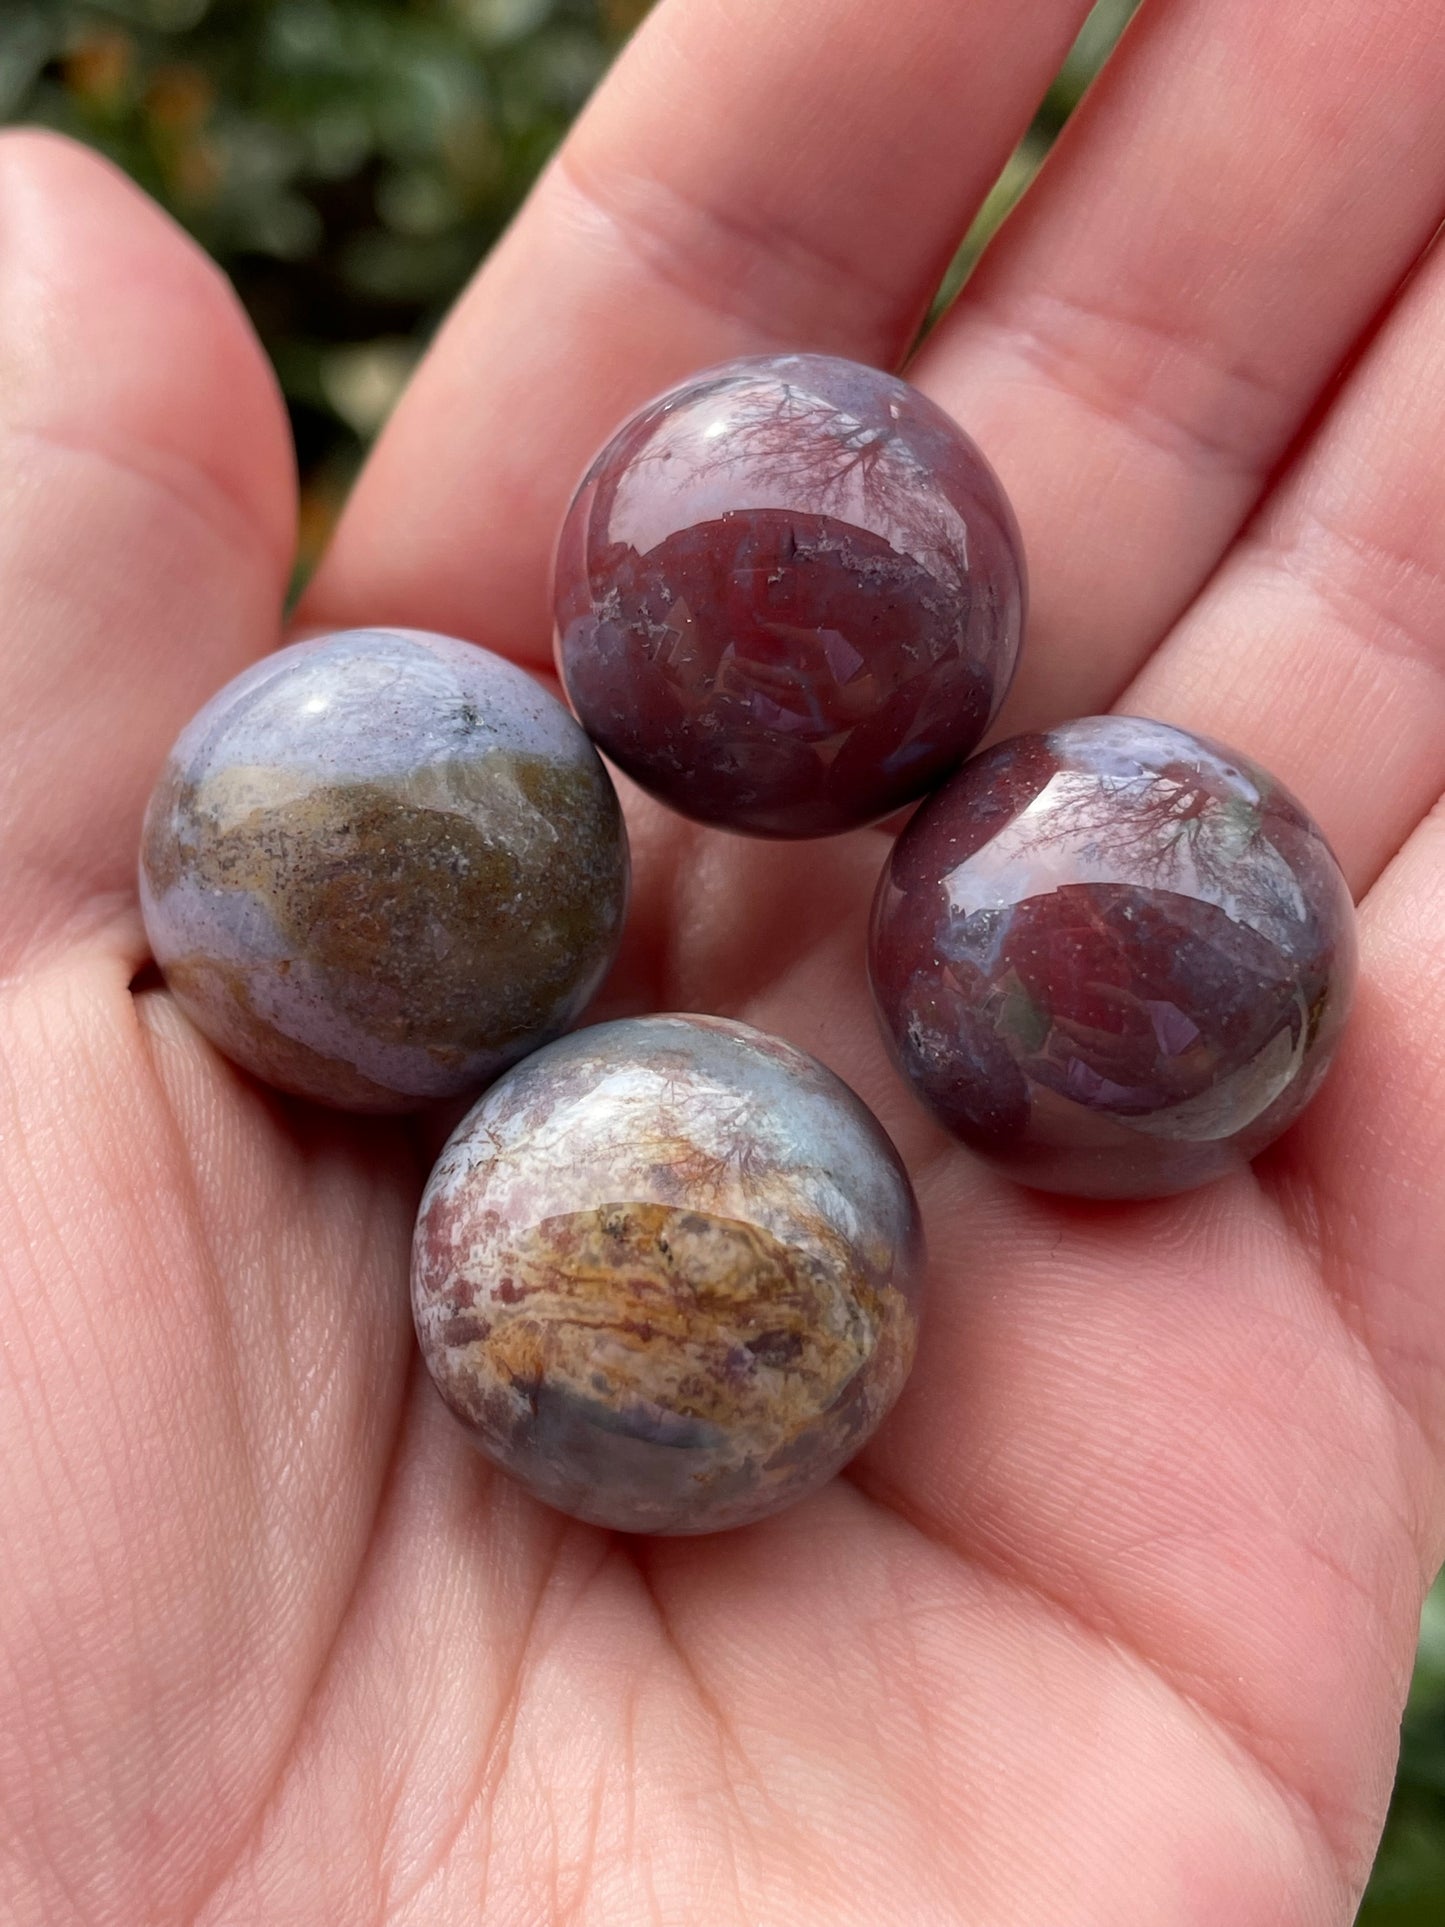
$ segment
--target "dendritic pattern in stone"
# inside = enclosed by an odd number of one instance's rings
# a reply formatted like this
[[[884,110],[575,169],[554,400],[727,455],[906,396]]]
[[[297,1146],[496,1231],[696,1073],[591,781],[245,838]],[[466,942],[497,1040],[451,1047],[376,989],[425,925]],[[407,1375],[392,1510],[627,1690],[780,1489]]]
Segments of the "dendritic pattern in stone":
[[[556,580],[557,659],[570,700],[595,742],[632,777],[682,813],[758,835],[827,835],[882,816],[930,789],[976,745],[1002,702],[1015,666],[1025,602],[1021,539],[1002,488],[977,448],[941,410],[902,380],[837,357],[797,355],[743,359],[696,377],[632,417],[597,459],[572,503],[559,544]]]
[[[480,1098],[441,1156],[422,1202],[414,1247],[413,1306],[423,1356],[445,1400],[490,1457],[548,1504],[591,1522],[632,1532],[699,1533],[752,1521],[816,1489],[855,1453],[893,1403],[913,1359],[923,1258],[917,1209],[907,1177],[882,1128],[849,1089],[813,1059],[746,1025],[698,1016],[623,1020],[576,1033],[525,1060]]]
[[[1259,768],[1222,746],[1152,721],[1106,716],[1008,740],[973,760],[917,814],[897,843],[875,898],[870,969],[885,1033],[903,1073],[943,1124],[1014,1177],[1034,1186],[1095,1197],[1147,1196],[1187,1189],[1243,1165],[1292,1122],[1319,1084],[1342,1032],[1355,976],[1354,915],[1346,883],[1319,829],[1291,795]]]
[[[468,1091],[577,1019],[601,981],[620,938],[627,888],[627,845],[615,792],[595,751],[563,706],[520,669],[467,642],[402,630],[361,629],[301,642],[260,661],[221,691],[181,734],[151,799],[142,840],[141,889],[148,939],[170,988],[195,1024],[235,1061],[278,1088],[345,1108],[386,1112]]]

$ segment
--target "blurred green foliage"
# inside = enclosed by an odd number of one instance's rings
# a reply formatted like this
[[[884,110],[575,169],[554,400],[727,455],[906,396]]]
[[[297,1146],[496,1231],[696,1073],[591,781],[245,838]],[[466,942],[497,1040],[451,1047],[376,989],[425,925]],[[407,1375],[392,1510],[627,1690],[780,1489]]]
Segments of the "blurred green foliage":
[[[28,120],[66,131],[104,150],[171,211],[230,272],[287,392],[305,482],[303,547],[315,547],[368,439],[380,424],[429,332],[499,233],[648,0],[0,0],[0,119]]]
[[[231,274],[284,383],[304,476],[303,549],[315,552],[354,468],[437,321],[501,230],[612,56],[651,0],[0,0],[0,121],[30,120],[69,132],[107,152],[176,215]],[[1445,1920],[1445,1589],[1438,1588],[1426,1610],[1394,1804],[1362,1920],[1364,1927],[1441,1927]],[[938,306],[953,296],[1105,59],[1139,0],[1099,0],[1070,57],[948,272]]]

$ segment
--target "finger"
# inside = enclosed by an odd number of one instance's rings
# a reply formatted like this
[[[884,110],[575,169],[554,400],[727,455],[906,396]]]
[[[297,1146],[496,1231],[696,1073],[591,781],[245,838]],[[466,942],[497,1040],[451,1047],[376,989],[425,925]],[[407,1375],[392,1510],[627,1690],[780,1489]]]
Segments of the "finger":
[[[1362,8],[1353,0],[1317,0],[1307,9],[1258,6],[1254,0],[1182,0],[1145,10],[1066,132],[1039,182],[910,372],[972,431],[998,467],[1019,511],[1031,564],[1030,638],[1003,727],[1021,728],[1107,707],[1208,574],[1335,371],[1427,241],[1445,206],[1445,45],[1434,0]]]
[[[1438,454],[1445,431],[1445,252],[1434,249],[1352,376],[1316,437],[1208,588],[1122,699],[1123,707],[1202,729],[1261,759],[1307,802],[1330,837],[1358,895],[1445,788],[1445,485]]]
[[[597,447],[632,408],[683,373],[738,354],[786,347],[831,350],[889,364],[903,354],[959,234],[1009,152],[1087,9],[1079,0],[1035,0],[1026,34],[1008,9],[946,0],[822,0],[743,15],[722,0],[668,0],[639,36],[457,311],[414,380],[360,482],[311,597],[310,612],[324,620],[402,620],[473,636],[523,659],[549,656],[548,573],[552,546],[568,496]]]
[[[289,563],[294,513],[287,426],[273,383],[229,287],[177,229],[109,166],[78,148],[44,135],[0,134],[0,522],[0,668],[5,700],[0,716],[0,869],[7,891],[6,942],[12,952],[131,891],[143,802],[171,740],[189,713],[244,661],[274,641]]]
[[[1293,1221],[1316,1255],[1335,1301],[1396,1400],[1430,1450],[1432,1477],[1418,1495],[1417,1524],[1424,1561],[1433,1572],[1445,1548],[1445,1295],[1441,1291],[1445,1225],[1445,807],[1443,803],[1416,829],[1371,891],[1362,908],[1362,980],[1359,999],[1339,1062],[1315,1103],[1280,1148],[1286,1155],[1272,1174]]]

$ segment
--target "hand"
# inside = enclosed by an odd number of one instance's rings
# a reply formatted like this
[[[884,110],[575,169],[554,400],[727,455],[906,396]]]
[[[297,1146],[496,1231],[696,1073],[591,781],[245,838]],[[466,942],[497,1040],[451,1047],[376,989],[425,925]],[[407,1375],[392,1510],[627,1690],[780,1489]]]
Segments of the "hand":
[[[1260,9],[1253,0],[1185,0],[1147,10],[1025,205],[911,371],[982,442],[1015,497],[1031,555],[1035,619],[1008,727],[1121,704],[1219,735],[1270,764],[1322,819],[1362,903],[1365,980],[1343,1058],[1312,1114],[1250,1176],[1163,1204],[1087,1208],[1010,1189],[935,1135],[886,1067],[866,1000],[861,931],[883,834],[800,848],[735,841],[632,807],[639,885],[629,944],[604,1008],[734,1012],[821,1054],[879,1110],[916,1172],[936,1263],[917,1376],[875,1446],[815,1502],[716,1542],[621,1543],[536,1508],[472,1454],[413,1365],[404,1268],[422,1163],[405,1130],[353,1124],[272,1098],[219,1060],[148,980],[131,884],[142,801],[178,725],[276,632],[294,525],[284,418],[256,347],[218,279],[158,214],[95,160],[39,136],[0,141],[0,848],[5,904],[0,1024],[0,1912],[29,1923],[449,1923],[872,1927],[1324,1927],[1351,1917],[1383,1815],[1422,1588],[1445,1548],[1445,654],[1445,259],[1424,250],[1445,205],[1445,49],[1433,0]],[[802,345],[897,361],[944,262],[1085,11],[1071,3],[827,0],[763,9],[665,0],[443,332],[376,453],[302,614],[320,624],[389,619],[466,634],[544,666],[548,548],[571,482],[618,417],[672,377],[738,352]]]

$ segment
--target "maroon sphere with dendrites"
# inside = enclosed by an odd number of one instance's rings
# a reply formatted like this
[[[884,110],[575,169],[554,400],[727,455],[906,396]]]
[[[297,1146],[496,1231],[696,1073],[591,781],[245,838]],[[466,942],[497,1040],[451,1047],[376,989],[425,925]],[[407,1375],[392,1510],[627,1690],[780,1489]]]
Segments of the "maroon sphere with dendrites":
[[[1354,913],[1346,883],[1322,834],[1297,801],[1264,771],[1220,745],[1153,721],[1108,716],[1004,741],[971,762],[917,814],[894,848],[875,901],[870,958],[876,1004],[898,1065],[936,1117],[1014,1178],[1041,1188],[1103,1199],[1163,1195],[1210,1181],[1243,1165],[1293,1121],[1318,1086],[1342,1033],[1355,975]]]
[[[824,355],[744,358],[700,375],[648,405],[621,429],[593,464],[571,505],[558,546],[555,602],[559,669],[576,714],[601,750],[644,787],[686,815],[757,835],[800,837],[835,833],[883,816],[935,786],[975,747],[1000,706],[1014,670],[1025,607],[1024,565],[1018,529],[999,482],[974,444],[942,411],[906,383],[863,365]]]

